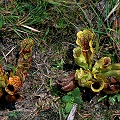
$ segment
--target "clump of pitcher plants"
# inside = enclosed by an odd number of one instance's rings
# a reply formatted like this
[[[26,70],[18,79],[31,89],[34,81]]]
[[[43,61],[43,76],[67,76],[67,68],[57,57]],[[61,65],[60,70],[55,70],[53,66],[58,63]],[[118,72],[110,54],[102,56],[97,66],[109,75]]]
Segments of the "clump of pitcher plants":
[[[93,33],[89,30],[82,30],[84,31],[80,31],[77,33],[77,37],[76,44],[79,46],[73,49],[73,54],[75,62],[80,68],[81,69],[77,69],[76,72],[69,75],[60,82],[61,81],[57,81],[58,84],[61,85],[63,90],[65,91],[69,91],[75,88],[76,84],[75,83],[77,82],[79,86],[84,87],[90,88],[93,92],[98,92],[103,91],[107,94],[111,94],[118,93],[120,90],[120,64],[118,63],[112,63],[111,58],[109,57],[103,57],[95,62],[95,64],[93,64],[94,56],[95,52],[92,46],[93,45],[93,41],[95,38],[95,34]]]

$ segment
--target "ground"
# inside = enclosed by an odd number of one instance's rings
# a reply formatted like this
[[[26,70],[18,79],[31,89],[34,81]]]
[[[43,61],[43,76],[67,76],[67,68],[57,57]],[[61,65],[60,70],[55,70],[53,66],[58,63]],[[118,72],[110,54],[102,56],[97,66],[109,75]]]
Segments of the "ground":
[[[0,119],[3,120],[62,120],[66,118],[68,114],[64,115],[64,111],[60,112],[64,103],[60,99],[68,93],[61,91],[60,86],[56,85],[56,80],[61,79],[68,75],[69,73],[74,72],[77,67],[74,63],[72,50],[76,45],[76,34],[78,30],[89,29],[95,32],[96,36],[95,42],[96,44],[96,51],[95,60],[96,60],[103,56],[108,56],[112,58],[113,62],[120,63],[119,44],[119,35],[114,33],[110,28],[114,29],[112,25],[115,13],[109,18],[108,22],[112,21],[109,25],[105,22],[104,24],[100,19],[105,20],[106,16],[106,9],[108,9],[109,13],[117,2],[112,2],[105,3],[104,0],[96,2],[92,1],[89,3],[82,1],[80,4],[80,1],[76,4],[77,3],[71,0],[68,1],[56,2],[51,1],[44,4],[41,1],[42,8],[37,11],[43,10],[42,15],[38,11],[38,15],[40,15],[41,19],[35,18],[40,22],[33,23],[37,21],[32,21],[36,16],[30,16],[29,21],[24,15],[22,21],[18,19],[18,23],[22,22],[40,31],[41,32],[34,33],[31,29],[25,30],[15,22],[16,26],[8,22],[6,17],[9,13],[6,12],[13,12],[11,15],[16,14],[27,14],[27,11],[21,10],[21,4],[15,5],[17,4],[6,3],[6,10],[2,11],[1,14],[6,13],[6,16],[4,16],[4,20],[6,20],[1,28],[0,47],[1,52],[0,53],[1,62],[3,66],[8,65],[13,65],[16,59],[17,48],[14,48],[5,59],[1,59],[13,48],[11,47],[17,47],[24,38],[29,37],[33,39],[35,43],[33,50],[31,67],[28,72],[29,76],[27,77],[25,82],[20,92],[22,96],[22,100],[15,103],[16,110],[9,111],[9,109],[1,110],[0,113]],[[97,103],[98,100],[104,95],[101,93],[95,94],[94,97],[90,91],[80,96],[83,101],[81,105],[78,108],[75,115],[75,120],[120,120],[120,103],[116,102],[114,104],[109,100],[105,99]],[[30,2],[29,4],[25,2],[26,8],[31,6],[33,10],[30,14],[33,12],[33,15],[37,7],[35,8],[36,3]],[[12,4],[19,11],[14,11],[14,12],[10,9]],[[112,8],[105,7],[106,5]],[[13,25],[11,29],[10,25]],[[111,30],[108,33],[107,30]],[[110,5],[114,3],[113,6]],[[14,20],[10,18],[11,21]],[[100,12],[103,10],[103,13]],[[28,22],[24,22],[24,20]]]

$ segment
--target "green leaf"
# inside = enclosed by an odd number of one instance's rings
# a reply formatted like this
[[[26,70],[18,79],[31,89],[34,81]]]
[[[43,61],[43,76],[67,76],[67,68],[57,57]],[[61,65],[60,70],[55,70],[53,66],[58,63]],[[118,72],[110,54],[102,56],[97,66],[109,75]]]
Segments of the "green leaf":
[[[117,94],[117,99],[119,103],[120,101],[120,94]]]
[[[72,108],[74,103],[69,102],[66,104],[65,111],[67,113],[69,113],[70,112]]]
[[[73,91],[71,91],[66,94],[70,96],[71,96]]]
[[[47,35],[49,34],[50,28],[48,27],[46,31],[45,36],[44,35],[43,39],[46,39]]]
[[[13,71],[13,76],[15,74],[16,70],[16,68],[12,65],[4,65],[9,68]]]
[[[102,97],[99,98],[101,99],[98,99],[97,103],[100,102],[106,98],[107,98],[107,95],[106,95]]]
[[[82,103],[82,99],[79,97],[75,97],[74,100],[75,103],[80,104]]]
[[[0,30],[2,28],[3,22],[2,16],[0,16]]]
[[[116,101],[115,97],[109,97],[109,99],[113,104],[113,106],[116,102]]]
[[[66,95],[67,96],[63,96],[62,99],[63,102],[70,102],[72,100],[72,96]]]
[[[68,117],[67,116],[67,114],[65,114],[64,109],[61,107],[60,106],[59,112],[63,117],[64,118]]]
[[[53,81],[51,77],[50,80],[50,88],[52,88]]]
[[[75,90],[74,88],[72,95],[73,97],[80,96],[80,90],[81,89],[77,88]]]

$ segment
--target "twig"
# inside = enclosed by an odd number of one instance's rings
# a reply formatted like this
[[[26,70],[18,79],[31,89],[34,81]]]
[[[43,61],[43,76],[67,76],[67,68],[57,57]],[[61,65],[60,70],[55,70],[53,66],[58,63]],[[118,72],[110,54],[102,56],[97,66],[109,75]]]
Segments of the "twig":
[[[26,25],[24,25],[22,24],[21,26],[31,30],[31,31],[36,32],[41,32],[39,31],[38,30]]]
[[[112,10],[110,12],[106,18],[105,21],[108,19],[109,19],[109,18],[114,11],[116,11],[120,3],[120,1],[118,0],[117,4],[116,4]]]
[[[42,83],[40,87],[36,90],[35,95],[36,96],[39,96],[37,95],[38,91],[41,91],[39,90],[43,87],[44,83]]]
[[[2,53],[4,57],[2,57],[6,59],[5,60],[7,63],[7,59],[6,56],[2,50]]]
[[[75,103],[73,106],[73,108],[72,108],[68,117],[67,120],[74,120],[75,114],[78,104]]]
[[[29,120],[33,120],[33,117],[36,115],[33,113],[36,113],[37,109],[36,107],[32,112],[31,110],[31,113],[25,117],[21,118],[21,120],[27,120],[28,117],[29,119]],[[30,117],[31,118],[29,118],[29,117]]]
[[[15,46],[13,47],[12,47],[10,51],[5,55],[3,51],[2,52],[4,57],[2,59],[6,58],[5,59],[7,63],[7,58],[6,57],[17,47]]]

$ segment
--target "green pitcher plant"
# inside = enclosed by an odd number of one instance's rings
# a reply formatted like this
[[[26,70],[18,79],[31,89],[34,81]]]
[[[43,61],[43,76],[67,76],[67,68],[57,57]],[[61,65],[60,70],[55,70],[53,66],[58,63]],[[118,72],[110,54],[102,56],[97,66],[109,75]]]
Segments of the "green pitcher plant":
[[[76,44],[78,45],[77,47],[73,49],[73,54],[75,62],[79,67],[80,65],[80,69],[77,69],[75,75],[75,80],[79,80],[78,81],[79,86],[91,88],[92,91],[95,92],[99,92],[102,90],[107,93],[110,94],[112,94],[120,91],[120,88],[116,88],[117,84],[120,84],[120,64],[118,63],[114,63],[113,65],[110,57],[103,57],[97,61],[96,61],[94,65],[93,64],[93,60],[95,51],[94,50],[92,46],[93,45],[93,41],[95,38],[95,34],[93,33],[89,30],[82,30],[84,31],[80,31],[77,33],[77,37]]]

